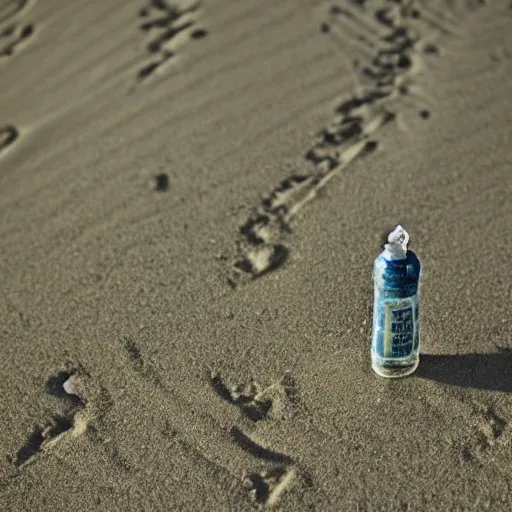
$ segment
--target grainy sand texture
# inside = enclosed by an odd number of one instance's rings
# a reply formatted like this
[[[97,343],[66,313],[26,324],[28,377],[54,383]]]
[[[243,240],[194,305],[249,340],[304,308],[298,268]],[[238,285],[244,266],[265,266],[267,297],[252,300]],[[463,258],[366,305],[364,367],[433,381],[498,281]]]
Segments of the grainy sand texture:
[[[172,511],[511,511],[512,502],[512,8],[509,0],[95,0],[0,0],[0,510],[8,512]],[[405,379],[382,379],[371,371],[372,265],[388,232],[398,224],[404,226],[423,265],[421,284],[421,359],[418,371]]]

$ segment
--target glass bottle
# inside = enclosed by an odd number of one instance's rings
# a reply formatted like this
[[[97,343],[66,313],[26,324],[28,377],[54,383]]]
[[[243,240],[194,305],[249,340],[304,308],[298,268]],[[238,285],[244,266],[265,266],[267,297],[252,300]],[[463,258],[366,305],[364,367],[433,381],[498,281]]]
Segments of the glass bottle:
[[[407,249],[409,235],[401,226],[397,226],[390,234],[384,250],[375,260],[373,276],[374,280],[374,303],[371,352],[372,368],[379,375],[385,377],[402,377],[413,373],[419,364],[419,322],[418,291],[421,266],[417,257],[412,251]]]

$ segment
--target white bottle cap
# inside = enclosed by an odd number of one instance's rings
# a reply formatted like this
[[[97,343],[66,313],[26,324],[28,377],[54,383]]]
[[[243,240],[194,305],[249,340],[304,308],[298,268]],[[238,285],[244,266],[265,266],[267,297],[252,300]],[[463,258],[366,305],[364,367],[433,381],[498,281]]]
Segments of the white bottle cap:
[[[388,235],[388,242],[385,246],[382,256],[387,260],[399,260],[407,258],[407,245],[409,240],[409,236],[407,232],[399,225]]]

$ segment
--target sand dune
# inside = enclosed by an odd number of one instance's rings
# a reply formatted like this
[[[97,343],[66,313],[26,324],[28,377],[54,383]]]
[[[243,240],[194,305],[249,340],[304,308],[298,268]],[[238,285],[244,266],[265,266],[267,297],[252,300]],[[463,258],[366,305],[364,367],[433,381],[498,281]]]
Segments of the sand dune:
[[[512,290],[509,265],[512,242],[512,172],[510,91],[512,87],[512,10],[509,2],[464,0],[310,0],[292,1],[164,0],[67,3],[56,0],[5,0],[0,3],[0,430],[0,509],[8,511],[121,510],[445,511],[450,510],[511,510],[511,428]],[[398,223],[405,226],[424,267],[421,288],[421,362],[413,376],[392,381],[374,376],[370,366],[372,264],[388,231]]]

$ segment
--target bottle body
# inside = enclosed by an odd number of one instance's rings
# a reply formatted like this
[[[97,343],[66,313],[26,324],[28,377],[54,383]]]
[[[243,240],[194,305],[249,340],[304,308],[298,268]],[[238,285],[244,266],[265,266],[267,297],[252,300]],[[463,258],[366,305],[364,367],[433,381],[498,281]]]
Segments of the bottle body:
[[[419,364],[419,313],[418,290],[420,271],[420,265],[418,259],[412,251],[407,251],[406,258],[398,260],[387,260],[382,254],[375,260],[374,269],[374,303],[371,356],[373,370],[379,375],[385,377],[400,377],[412,374]]]

